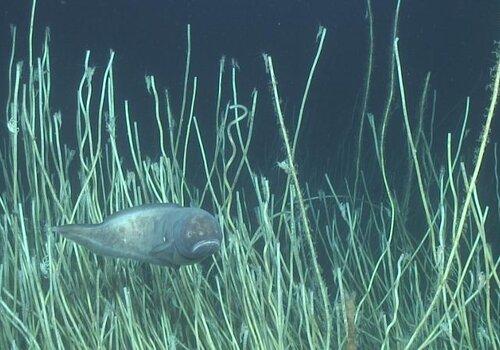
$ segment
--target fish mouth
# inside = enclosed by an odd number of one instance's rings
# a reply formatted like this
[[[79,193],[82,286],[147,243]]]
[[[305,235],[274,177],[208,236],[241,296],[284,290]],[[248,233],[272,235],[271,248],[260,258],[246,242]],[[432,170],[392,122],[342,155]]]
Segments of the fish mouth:
[[[207,240],[204,240],[197,243],[192,247],[191,252],[193,254],[199,256],[204,256],[209,255],[213,253],[219,249],[220,245],[220,240],[216,239],[211,239]]]

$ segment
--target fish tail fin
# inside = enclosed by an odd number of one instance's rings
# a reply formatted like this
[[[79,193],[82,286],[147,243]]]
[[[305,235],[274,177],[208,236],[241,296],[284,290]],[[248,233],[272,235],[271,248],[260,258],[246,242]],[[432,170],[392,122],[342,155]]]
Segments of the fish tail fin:
[[[95,225],[81,224],[66,224],[68,225],[53,226],[51,229],[52,232],[60,235],[68,239],[77,240],[79,237],[86,236],[94,229]]]

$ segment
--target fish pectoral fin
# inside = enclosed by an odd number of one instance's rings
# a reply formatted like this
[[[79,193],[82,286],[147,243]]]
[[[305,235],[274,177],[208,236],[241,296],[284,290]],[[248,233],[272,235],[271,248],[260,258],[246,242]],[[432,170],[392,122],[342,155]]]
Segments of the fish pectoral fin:
[[[162,261],[162,265],[170,268],[176,271],[179,270],[180,266],[181,265],[173,264],[174,263],[164,261],[163,263]]]
[[[151,249],[150,254],[154,256],[157,256],[161,254],[164,254],[170,250],[171,250],[172,246],[172,242],[170,241],[163,241],[163,242],[155,246]]]
[[[179,265],[174,263],[168,258],[172,256],[172,241],[165,241],[153,247],[149,253],[152,257],[158,260],[158,264],[172,268],[177,270],[179,267]]]

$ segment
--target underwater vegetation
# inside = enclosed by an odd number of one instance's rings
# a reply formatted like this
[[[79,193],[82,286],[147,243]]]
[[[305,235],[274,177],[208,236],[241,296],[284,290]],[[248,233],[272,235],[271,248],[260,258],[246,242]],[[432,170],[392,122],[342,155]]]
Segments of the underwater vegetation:
[[[108,64],[99,70],[91,66],[91,52],[85,54],[83,74],[76,93],[78,104],[74,118],[54,111],[51,101],[50,32],[38,44],[33,42],[34,2],[27,55],[23,60],[18,59],[16,29],[12,28],[12,51],[9,69],[9,90],[5,113],[8,138],[0,151],[0,349],[461,349],[499,349],[500,343],[499,259],[491,250],[495,233],[487,230],[499,226],[500,214],[484,205],[479,194],[481,166],[486,153],[497,150],[487,143],[500,90],[500,55],[495,55],[490,96],[476,150],[462,147],[469,120],[469,100],[465,100],[461,132],[447,135],[444,160],[434,158],[431,121],[428,76],[419,98],[419,108],[412,114],[407,105],[404,62],[400,59],[395,11],[387,98],[382,116],[366,112],[372,66],[368,59],[358,139],[358,156],[353,160],[351,177],[336,182],[325,173],[324,189],[313,193],[298,171],[301,162],[295,157],[305,109],[327,35],[326,29],[320,28],[295,127],[283,113],[277,72],[271,55],[264,55],[263,71],[268,75],[270,91],[242,92],[237,83],[242,78],[234,65],[221,58],[214,112],[217,125],[214,144],[209,144],[196,116],[197,80],[190,72],[191,44],[188,26],[185,76],[181,101],[172,101],[168,90],[158,90],[153,75],[145,78],[152,105],[149,123],[135,122],[128,101],[115,100],[114,52],[110,52]],[[224,234],[220,250],[201,264],[174,269],[122,259],[103,258],[50,231],[49,227],[75,223],[98,223],[113,212],[148,203],[176,203],[183,206],[195,205],[214,214]],[[260,94],[271,93],[284,159],[278,165],[285,179],[275,186],[252,166],[251,152]],[[388,126],[397,118],[403,121],[401,135],[407,143],[408,190],[404,192],[394,190],[385,144]],[[364,173],[361,151],[375,158],[384,200],[373,200]],[[155,162],[143,154],[140,141],[152,133],[158,133],[161,156]],[[62,124],[76,124],[76,150],[61,142]],[[200,166],[203,186],[193,186],[189,167],[193,157]],[[126,127],[126,134],[116,133],[118,122]],[[497,171],[488,176],[499,182]],[[418,229],[408,223],[419,222]]]

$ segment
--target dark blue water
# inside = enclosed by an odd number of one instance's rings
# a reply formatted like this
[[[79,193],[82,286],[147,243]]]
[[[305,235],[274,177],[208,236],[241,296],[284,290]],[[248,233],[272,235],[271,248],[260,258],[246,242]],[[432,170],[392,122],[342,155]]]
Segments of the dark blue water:
[[[53,105],[71,120],[76,104],[75,91],[83,70],[84,51],[92,50],[92,64],[102,73],[110,48],[116,51],[115,68],[117,100],[129,99],[134,120],[153,121],[151,99],[145,90],[144,75],[155,74],[158,88],[169,88],[174,105],[174,112],[179,112],[184,70],[187,24],[191,24],[192,44],[192,76],[198,76],[198,96],[196,114],[205,130],[213,129],[215,117],[215,98],[219,60],[222,55],[236,60],[240,68],[238,79],[241,103],[249,104],[249,96],[254,87],[261,91],[255,130],[258,136],[251,149],[253,162],[257,169],[270,172],[276,161],[282,160],[282,150],[272,106],[267,88],[268,80],[261,56],[263,52],[272,54],[277,71],[284,111],[290,128],[294,126],[308,71],[316,49],[315,37],[320,24],[328,30],[324,48],[311,89],[297,155],[303,176],[311,180],[321,180],[324,173],[336,174],[341,178],[351,172],[360,117],[360,107],[367,61],[368,33],[365,1],[158,1],[51,0],[38,2],[35,42],[39,51],[44,26],[51,27],[53,79]],[[426,0],[422,1],[402,1],[399,32],[401,57],[404,66],[410,116],[416,126],[416,113],[425,76],[430,71],[431,94],[435,89],[437,98],[434,132],[436,141],[436,156],[441,158],[447,132],[459,133],[466,97],[472,97],[470,120],[471,133],[466,146],[472,149],[478,136],[489,94],[485,88],[490,80],[490,68],[494,61],[494,39],[500,39],[499,8],[494,1],[474,0],[455,0],[443,1]],[[373,1],[374,31],[374,66],[367,111],[380,117],[387,95],[387,81],[391,42],[390,34],[396,1]],[[2,107],[6,98],[7,77],[6,72],[10,48],[9,23],[18,24],[18,58],[24,58],[31,1],[2,0],[0,6],[0,100]],[[388,144],[400,145],[405,142],[401,121],[400,104],[396,101]],[[158,153],[156,136],[152,135],[143,145],[145,152],[153,156]],[[74,126],[68,123],[65,141],[71,143]],[[499,127],[495,125],[490,140],[498,140]],[[400,153],[390,155],[396,168]],[[492,169],[492,160],[489,155],[484,166]],[[428,109],[425,121],[430,128]],[[370,148],[371,135],[364,146]]]

